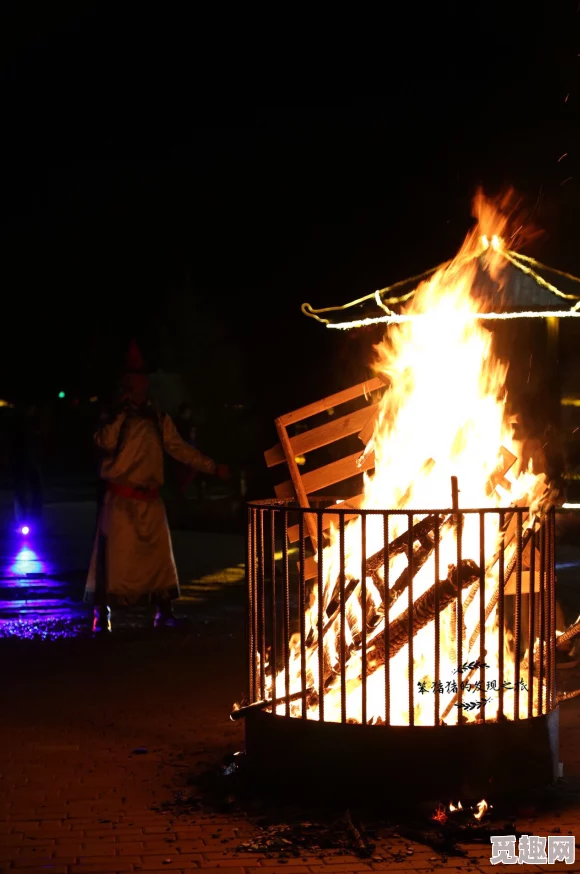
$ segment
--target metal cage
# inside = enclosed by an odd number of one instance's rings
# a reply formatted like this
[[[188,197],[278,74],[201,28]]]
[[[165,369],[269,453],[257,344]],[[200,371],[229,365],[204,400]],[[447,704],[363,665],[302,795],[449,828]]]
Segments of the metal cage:
[[[538,764],[534,776],[542,783],[556,771],[557,755],[554,511],[534,518],[527,507],[459,509],[419,510],[371,510],[337,506],[330,497],[303,509],[290,500],[255,501],[248,505],[247,578],[249,699],[245,707],[247,748],[257,765],[292,775],[299,766],[313,771],[332,768],[344,750],[353,778],[359,780],[364,768],[383,768],[388,776],[395,777],[427,735],[434,751],[456,760],[455,777],[442,781],[451,788],[461,788],[475,741],[487,746],[470,778],[472,788],[497,778],[502,767],[507,781],[513,780],[513,758],[527,748]],[[431,649],[417,662],[417,626],[419,622]],[[393,675],[394,656],[406,650],[404,677]],[[424,788],[441,786],[441,768],[433,767]],[[443,674],[443,663],[449,668],[450,635],[455,681]],[[288,530],[298,525],[297,547],[289,546]],[[360,670],[353,690],[350,674],[354,658]],[[330,659],[325,639],[331,628],[334,640]],[[317,533],[314,552],[307,534],[315,526]],[[377,707],[377,672],[384,671]],[[489,664],[488,652],[496,652],[495,664]],[[324,567],[330,553],[333,570]],[[464,621],[469,609],[471,632]]]

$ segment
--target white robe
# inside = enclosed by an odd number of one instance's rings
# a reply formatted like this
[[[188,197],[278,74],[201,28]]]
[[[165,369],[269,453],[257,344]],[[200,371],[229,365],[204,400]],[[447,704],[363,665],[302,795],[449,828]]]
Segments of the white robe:
[[[160,496],[151,501],[122,496],[107,490],[99,514],[97,532],[85,592],[85,600],[92,600],[96,590],[98,562],[106,583],[107,603],[134,604],[144,599],[179,597],[179,585],[164,505]],[[159,489],[164,483],[164,450],[178,461],[198,471],[213,474],[216,467],[212,461],[183,441],[170,417],[164,414],[155,419],[123,412],[113,422],[100,428],[95,435],[95,442],[107,455],[101,465],[100,477],[105,481],[135,488]]]

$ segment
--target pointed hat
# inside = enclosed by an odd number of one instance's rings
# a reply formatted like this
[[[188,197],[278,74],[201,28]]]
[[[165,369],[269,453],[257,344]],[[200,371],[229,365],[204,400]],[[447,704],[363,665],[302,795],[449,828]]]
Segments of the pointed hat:
[[[135,339],[131,341],[126,360],[126,373],[145,373],[145,367],[142,355]]]

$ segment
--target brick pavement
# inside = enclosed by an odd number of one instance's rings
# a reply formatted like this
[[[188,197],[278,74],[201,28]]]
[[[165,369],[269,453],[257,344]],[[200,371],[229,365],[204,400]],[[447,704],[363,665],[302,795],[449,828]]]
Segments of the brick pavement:
[[[394,837],[379,840],[374,858],[368,861],[342,851],[309,852],[283,861],[276,854],[240,852],[239,845],[257,835],[257,825],[240,813],[212,814],[204,807],[178,815],[174,807],[165,812],[161,805],[173,798],[175,789],[186,787],[189,774],[223,758],[225,753],[243,747],[242,725],[228,721],[230,706],[244,686],[243,618],[241,592],[223,591],[209,613],[215,619],[194,621],[190,627],[174,632],[127,630],[104,641],[80,639],[43,644],[9,641],[0,642],[3,681],[0,716],[0,870],[1,874],[144,872],[227,871],[231,874],[277,871],[293,874],[343,874],[362,871],[463,870],[474,873],[491,870],[489,846],[468,846],[468,858],[443,859],[430,848]],[[533,834],[573,833],[580,840],[580,793],[559,813],[534,814],[517,822],[519,830]],[[578,699],[562,707],[562,754],[567,776],[580,782],[580,703]],[[568,685],[580,685],[580,676],[566,675]],[[553,870],[555,866],[527,866],[527,870]],[[577,866],[556,866],[580,872],[580,854]],[[133,752],[145,746],[147,754]]]

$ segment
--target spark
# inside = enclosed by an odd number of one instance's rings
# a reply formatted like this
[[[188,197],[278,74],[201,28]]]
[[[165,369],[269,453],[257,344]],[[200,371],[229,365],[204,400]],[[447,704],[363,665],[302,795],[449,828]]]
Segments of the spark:
[[[562,186],[568,182],[572,180],[573,177],[569,177],[564,180],[564,181],[560,183],[560,186]]]
[[[558,163],[560,163],[564,158],[568,156],[568,153],[563,153],[558,160]]]

